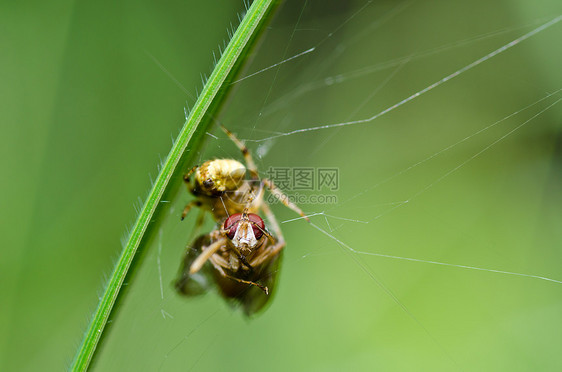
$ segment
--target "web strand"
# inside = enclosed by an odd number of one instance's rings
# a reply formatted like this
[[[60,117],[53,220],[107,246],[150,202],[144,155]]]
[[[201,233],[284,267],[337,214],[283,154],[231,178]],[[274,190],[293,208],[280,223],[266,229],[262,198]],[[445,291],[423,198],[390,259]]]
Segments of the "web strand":
[[[494,273],[541,280],[558,284],[562,284],[562,281],[544,276],[529,274],[514,272],[503,270],[488,268],[442,262],[438,261],[415,258],[400,256],[371,252],[360,251],[353,248],[315,224],[311,223],[312,226],[323,234],[327,236],[341,246],[345,248],[354,254],[379,257],[421,263],[451,267]]]
[[[280,137],[288,136],[307,132],[316,131],[334,128],[368,123],[392,111],[413,100],[445,83],[469,70],[494,57],[519,44],[523,41],[556,24],[562,19],[561,15],[538,27],[524,35],[510,42],[456,71],[450,74],[421,90],[378,113],[368,118],[364,119],[317,126],[295,130],[260,139],[249,139],[245,141],[261,142]]]

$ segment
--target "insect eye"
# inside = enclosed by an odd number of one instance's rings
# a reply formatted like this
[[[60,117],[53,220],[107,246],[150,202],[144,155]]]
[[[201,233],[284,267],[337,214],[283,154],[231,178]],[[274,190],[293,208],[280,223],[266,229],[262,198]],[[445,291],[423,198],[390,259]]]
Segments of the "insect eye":
[[[208,189],[210,189],[214,187],[214,181],[210,178],[207,179],[203,181],[203,186]]]
[[[233,239],[236,233],[237,228],[240,220],[241,220],[242,216],[240,213],[237,213],[232,215],[228,218],[227,219],[224,224],[224,229],[227,230],[227,236],[229,239]]]
[[[249,214],[248,217],[252,224],[252,227],[255,238],[257,239],[261,238],[265,229],[264,221],[258,215],[254,214]]]

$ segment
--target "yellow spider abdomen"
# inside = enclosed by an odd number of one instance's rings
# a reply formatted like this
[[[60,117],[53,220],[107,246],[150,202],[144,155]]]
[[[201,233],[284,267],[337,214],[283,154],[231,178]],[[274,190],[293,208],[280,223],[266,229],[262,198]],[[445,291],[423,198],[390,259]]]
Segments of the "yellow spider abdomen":
[[[245,166],[241,163],[232,159],[217,159],[205,162],[202,166],[198,167],[195,174],[195,180],[199,189],[207,195],[214,195],[229,191],[237,190],[241,185],[244,180],[246,172]]]

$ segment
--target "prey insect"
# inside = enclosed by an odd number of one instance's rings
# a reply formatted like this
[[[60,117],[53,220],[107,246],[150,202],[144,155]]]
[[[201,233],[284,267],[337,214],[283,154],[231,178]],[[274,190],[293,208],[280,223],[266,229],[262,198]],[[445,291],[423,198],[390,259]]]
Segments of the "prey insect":
[[[234,303],[240,303],[245,313],[250,316],[262,309],[268,302],[276,280],[278,267],[282,250],[285,245],[285,241],[276,239],[266,228],[263,220],[256,214],[248,213],[247,209],[242,213],[237,213],[232,215],[225,220],[221,227],[208,234],[200,236],[188,250],[183,261],[181,273],[176,283],[176,289],[187,296],[205,293],[214,283],[224,298],[229,299]]]
[[[285,243],[281,230],[269,206],[263,197],[266,188],[287,206],[308,220],[300,208],[294,204],[268,179],[260,179],[258,171],[248,149],[237,137],[225,128],[220,126],[241,151],[245,159],[246,166],[234,159],[217,159],[208,161],[192,169],[184,178],[189,191],[197,198],[186,206],[182,214],[182,220],[194,205],[210,213],[218,224],[217,228],[210,233],[199,236],[187,250],[183,260],[180,275],[175,284],[177,290],[182,294],[190,296],[204,293],[215,284],[222,297],[240,303],[246,315],[251,315],[262,309],[270,300],[276,280],[280,260]],[[274,234],[270,233],[263,220],[257,213],[264,213]],[[202,224],[203,218],[198,218],[196,229]],[[247,170],[250,174],[250,180],[246,179]]]

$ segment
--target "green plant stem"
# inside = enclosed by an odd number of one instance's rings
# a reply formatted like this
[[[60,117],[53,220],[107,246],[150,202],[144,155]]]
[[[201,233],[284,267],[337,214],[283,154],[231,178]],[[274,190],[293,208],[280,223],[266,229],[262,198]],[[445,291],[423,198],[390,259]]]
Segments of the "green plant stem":
[[[249,9],[214,69],[165,161],[161,170],[142,208],[116,265],[71,368],[72,371],[86,371],[95,355],[98,348],[109,317],[115,313],[117,306],[114,306],[123,292],[121,288],[126,278],[130,275],[135,257],[149,241],[148,237],[155,224],[150,224],[161,205],[160,201],[164,194],[169,194],[174,183],[169,181],[176,175],[181,174],[181,167],[188,159],[202,140],[207,127],[219,109],[230,87],[230,83],[241,65],[250,48],[254,44],[258,34],[263,31],[265,22],[273,12],[275,0],[255,0]],[[134,264],[138,264],[138,259]]]

